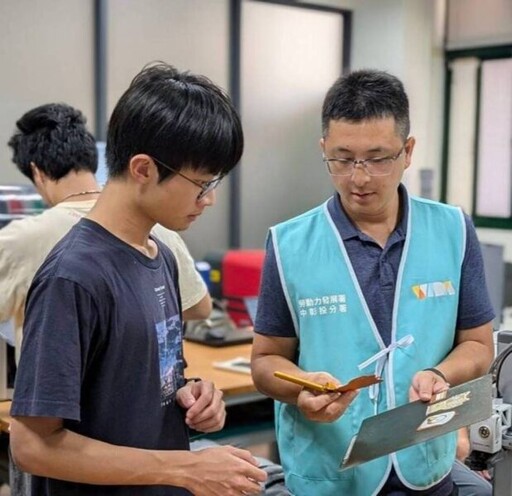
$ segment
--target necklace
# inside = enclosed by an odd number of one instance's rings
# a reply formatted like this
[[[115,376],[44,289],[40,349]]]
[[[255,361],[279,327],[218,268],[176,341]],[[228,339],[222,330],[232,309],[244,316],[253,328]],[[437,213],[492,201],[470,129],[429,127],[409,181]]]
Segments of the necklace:
[[[85,190],[87,191],[75,192],[77,193],[72,193],[66,196],[62,199],[61,199],[59,203],[63,202],[70,198],[78,196],[93,194],[97,194],[101,193],[101,190]]]

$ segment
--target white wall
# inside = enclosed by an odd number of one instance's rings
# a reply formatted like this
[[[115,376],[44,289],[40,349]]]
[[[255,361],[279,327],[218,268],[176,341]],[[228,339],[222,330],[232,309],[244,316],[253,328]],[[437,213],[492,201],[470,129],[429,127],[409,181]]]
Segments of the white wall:
[[[24,112],[38,105],[54,102],[66,102],[82,110],[91,126],[94,117],[93,80],[93,36],[91,27],[93,19],[93,2],[79,0],[0,0],[0,183],[27,183],[28,181],[15,167],[11,162],[11,152],[6,143],[15,130],[15,123]]]
[[[241,247],[263,247],[270,226],[301,213],[319,204],[332,195],[332,185],[321,158],[319,143],[321,135],[321,108],[326,90],[342,71],[342,15],[335,13],[260,2],[245,2],[242,7],[241,86],[241,112],[246,144],[240,172],[241,180]]]
[[[14,122],[26,109],[53,100],[66,101],[82,109],[92,125],[93,113],[92,2],[77,0],[1,0],[0,5],[0,64],[2,71],[0,82],[0,182],[26,182],[10,163],[10,153],[5,143],[14,129]],[[352,68],[377,68],[389,71],[402,79],[410,96],[412,131],[418,140],[412,167],[406,173],[406,182],[412,193],[419,193],[419,169],[431,167],[434,171],[435,197],[439,194],[443,112],[443,89],[444,79],[442,36],[447,0],[306,0],[317,4],[353,10]],[[160,58],[186,69],[204,73],[226,88],[228,79],[228,1],[221,0],[110,0],[109,5],[110,20],[109,33],[109,109],[133,76],[147,61]],[[450,13],[456,16],[459,27],[483,18],[487,27],[498,22],[496,33],[499,39],[511,39],[510,0],[449,0]],[[227,247],[227,187],[220,190],[218,205],[185,236],[194,254],[199,257],[207,250]],[[512,260],[512,236],[508,232],[481,230],[483,240],[491,242],[498,239],[506,245],[506,256]],[[471,16],[471,22],[459,17],[465,13]],[[449,43],[455,43],[455,30]]]
[[[0,130],[1,182],[24,181],[10,163],[7,148],[3,144],[12,130],[14,122],[26,109],[55,97],[85,110],[91,125],[93,116],[92,3],[79,0],[52,0],[50,10],[46,0],[3,0],[0,4],[0,60],[6,76],[1,77]],[[108,7],[108,102],[109,112],[134,75],[149,61],[161,58],[182,68],[205,74],[225,88],[228,82],[228,1],[223,0],[109,0]],[[440,142],[436,112],[443,107],[431,105],[436,88],[436,72],[431,70],[437,51],[432,48],[433,32],[430,21],[435,3],[428,0],[315,0],[318,5],[354,9],[352,59],[353,68],[374,67],[388,70],[403,79],[410,94],[413,129],[418,138],[418,146],[414,169],[407,173],[412,190],[417,191],[419,168],[427,165],[438,166]],[[262,222],[272,223],[311,207],[313,203],[322,201],[329,191],[328,181],[314,171],[313,156],[317,155],[317,140],[320,133],[320,105],[324,93],[339,71],[339,66],[334,68],[331,54],[324,57],[331,75],[322,84],[314,112],[318,113],[305,128],[311,141],[311,152],[301,154],[300,175],[294,162],[300,159],[290,146],[287,169],[266,181],[294,179],[282,187],[278,195],[263,198],[250,188],[250,174],[241,169],[243,190],[242,211],[256,212],[258,202],[265,203],[268,214]],[[184,236],[195,257],[201,257],[208,250],[228,248],[228,188],[224,185],[219,191],[217,206],[210,211]],[[265,227],[259,227],[257,233],[246,228],[243,246],[263,246]],[[307,141],[304,129],[296,134],[301,142]],[[288,128],[279,131],[293,138],[294,133]],[[339,55],[340,46],[333,44],[333,52]],[[300,176],[308,184],[301,191]],[[44,88],[36,82],[44,77]],[[328,44],[319,53],[328,51]],[[274,150],[265,150],[270,157]],[[271,63],[282,64],[281,59]],[[37,74],[31,69],[37,65]]]
[[[443,87],[444,82],[442,32],[445,4],[444,0],[387,0],[383,2],[372,0],[362,0],[356,4],[354,15],[354,38],[352,64],[353,68],[375,68],[385,70],[397,76],[403,81],[410,100],[411,134],[416,137],[417,142],[411,167],[404,176],[404,181],[412,194],[420,194],[420,169],[429,168],[434,170],[434,196],[438,198],[440,175],[442,139]]]

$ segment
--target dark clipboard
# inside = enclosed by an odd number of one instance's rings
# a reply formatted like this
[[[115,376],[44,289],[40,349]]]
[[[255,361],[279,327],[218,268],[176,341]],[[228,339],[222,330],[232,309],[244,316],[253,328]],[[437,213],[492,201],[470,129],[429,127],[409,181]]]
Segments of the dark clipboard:
[[[364,420],[357,435],[353,439],[340,465],[340,470],[344,470],[408,447],[434,438],[489,418],[492,414],[492,376],[489,374],[482,377],[451,388],[445,394],[437,395],[431,402],[415,401]]]

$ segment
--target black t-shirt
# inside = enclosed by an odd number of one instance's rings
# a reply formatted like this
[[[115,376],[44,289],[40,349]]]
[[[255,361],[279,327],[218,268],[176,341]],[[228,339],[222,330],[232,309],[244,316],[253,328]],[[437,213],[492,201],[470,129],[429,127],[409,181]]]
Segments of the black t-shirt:
[[[65,428],[86,436],[116,445],[159,450],[181,450],[189,448],[188,433],[182,410],[175,402],[175,394],[183,380],[182,328],[176,262],[170,250],[157,241],[160,253],[153,260],[117,238],[93,221],[83,218],[56,246],[37,273],[28,294],[22,351],[11,412],[15,416],[42,416],[63,418]],[[102,495],[173,496],[190,494],[183,489],[166,486],[97,486],[33,477],[32,492],[33,496]]]

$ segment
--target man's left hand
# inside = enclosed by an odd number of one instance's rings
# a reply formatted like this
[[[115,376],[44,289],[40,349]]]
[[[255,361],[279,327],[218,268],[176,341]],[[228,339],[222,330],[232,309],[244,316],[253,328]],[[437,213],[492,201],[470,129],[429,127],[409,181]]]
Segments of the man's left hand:
[[[427,370],[423,370],[416,373],[413,378],[411,386],[409,390],[409,400],[412,401],[420,400],[425,401],[431,401],[432,396],[446,390],[449,388],[449,384],[443,380],[441,376],[432,371]]]
[[[226,415],[225,404],[222,399],[223,395],[222,391],[215,388],[212,382],[200,380],[202,381],[189,382],[177,391],[176,397],[178,404],[186,410],[185,422],[192,429],[202,432],[215,432],[221,430],[224,426]]]

